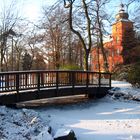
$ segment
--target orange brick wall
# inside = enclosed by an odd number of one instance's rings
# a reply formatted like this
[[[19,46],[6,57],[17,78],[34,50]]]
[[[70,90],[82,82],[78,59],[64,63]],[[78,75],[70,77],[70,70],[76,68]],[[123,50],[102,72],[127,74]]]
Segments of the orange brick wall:
[[[130,29],[133,30],[133,22],[125,21],[121,21],[114,23],[112,26],[112,40],[110,42],[104,43],[104,47],[106,51],[107,59],[108,59],[109,71],[112,72],[117,65],[122,64],[123,64],[123,58],[122,53],[121,55],[123,49],[122,42],[123,38],[125,34],[126,30]],[[96,47],[94,47],[91,52],[91,70],[94,71],[99,71],[98,60],[99,57],[100,67],[100,71],[104,71],[104,62],[103,57],[100,49],[100,53],[98,56],[98,48]]]

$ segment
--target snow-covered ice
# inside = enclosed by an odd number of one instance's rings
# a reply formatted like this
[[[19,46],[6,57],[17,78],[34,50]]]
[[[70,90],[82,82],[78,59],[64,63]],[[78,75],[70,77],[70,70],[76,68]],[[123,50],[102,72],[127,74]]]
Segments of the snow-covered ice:
[[[101,99],[97,101],[77,104],[77,105],[61,107],[51,108],[46,110],[46,109],[39,110],[40,113],[43,119],[47,114],[51,115],[47,119],[47,121],[50,120],[49,123],[54,129],[54,131],[60,128],[68,128],[73,129],[78,139],[79,140],[104,140],[123,140],[128,139],[126,140],[131,140],[132,136],[134,140],[140,140],[140,119],[139,121],[140,115],[140,104],[136,103],[126,102],[115,101],[110,99],[109,97],[105,97],[104,99]]]
[[[140,102],[127,100],[120,100],[112,98],[112,95],[109,95],[101,99],[85,101],[79,103],[51,106],[50,105],[45,107],[33,109],[19,109],[17,110],[4,107],[0,107],[0,140],[29,140],[27,139],[36,140],[52,140],[56,133],[58,129],[63,130],[70,130],[70,129],[74,130],[77,140],[140,140]],[[111,91],[115,93],[118,92],[123,92],[124,94],[128,94],[138,96],[140,95],[140,89],[132,88],[131,84],[124,82],[112,81],[113,87],[118,87],[114,90]],[[48,132],[48,126],[52,126],[52,131],[51,136]]]

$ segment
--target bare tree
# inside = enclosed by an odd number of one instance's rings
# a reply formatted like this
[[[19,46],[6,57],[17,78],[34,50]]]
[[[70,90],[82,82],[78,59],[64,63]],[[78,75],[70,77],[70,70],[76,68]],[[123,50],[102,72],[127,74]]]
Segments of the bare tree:
[[[79,63],[78,58],[79,52],[75,46],[78,45],[79,39],[73,34],[69,28],[67,18],[68,20],[68,14],[62,7],[58,5],[58,7],[50,11],[50,9],[45,7],[44,10],[44,17],[42,25],[42,27],[44,31],[44,36],[43,40],[44,44],[42,50],[45,50],[44,55],[46,55],[46,59],[48,62],[48,68],[51,69],[59,69],[66,65],[71,65],[75,63],[76,65],[80,65],[77,63]],[[76,56],[78,59],[76,59],[75,60]]]
[[[75,0],[64,0],[64,7],[69,9],[69,23],[71,31],[78,36],[81,42],[85,52],[85,69],[88,70],[89,68],[89,55],[94,41],[96,41],[92,38],[95,37],[95,32],[98,30],[99,35],[100,47],[101,48],[105,64],[105,70],[108,71],[108,68],[107,59],[103,45],[103,20],[105,20],[105,18],[103,15],[103,11],[102,13],[105,4],[109,2],[109,0],[101,0],[89,1],[81,0],[82,4],[81,6],[77,4],[79,2]],[[80,23],[79,21],[81,20],[82,22]],[[80,16],[80,18],[77,17]],[[82,31],[79,30],[81,29]],[[78,7],[75,7],[76,6]],[[77,25],[79,26],[76,26]]]
[[[99,38],[98,41],[99,42],[98,45],[98,49],[102,49],[101,50],[103,56],[104,64],[104,68],[107,73],[109,70],[108,64],[107,55],[104,48],[104,42],[103,44],[104,37],[103,33],[105,32],[104,25],[104,23],[103,22],[108,20],[108,16],[104,10],[104,6],[111,1],[109,0],[95,0],[94,3],[94,7],[93,9],[95,13],[95,28],[97,32],[97,38]],[[99,50],[98,53],[100,52]]]
[[[7,8],[4,4],[4,7],[2,9],[0,24],[0,44],[1,42],[0,47],[0,63],[1,71],[5,70],[4,69],[3,65],[5,60],[6,60],[6,54],[8,50],[7,44],[8,38],[11,34],[11,36],[16,36],[16,33],[14,32],[14,28],[16,25],[18,21],[19,17],[16,11],[15,10],[16,5],[15,1],[12,1]]]
[[[86,20],[83,22],[86,22],[85,26],[84,35],[87,35],[87,37],[83,36],[83,34],[78,30],[82,27],[79,27],[76,29],[73,24],[74,18],[73,19],[74,15],[73,9],[74,5],[74,2],[77,0],[67,0],[69,1],[64,0],[64,6],[65,8],[69,8],[69,23],[71,31],[78,36],[84,49],[85,55],[85,70],[88,70],[89,68],[89,56],[91,49],[92,44],[91,29],[91,22],[88,6],[88,2],[87,4],[85,0],[82,0],[82,8],[79,9],[82,10],[78,13],[81,15],[82,13],[84,17],[81,17]]]
[[[61,56],[63,45],[64,38],[64,34],[63,30],[65,26],[62,25],[64,25],[63,21],[64,17],[64,13],[62,9],[59,7],[51,12],[50,14],[45,6],[44,8],[44,21],[45,22],[41,23],[43,28],[45,32],[44,33],[44,41],[43,39],[44,43],[45,41],[44,48],[46,52],[46,59],[48,59],[49,64],[48,62],[49,67],[53,68],[54,69],[59,69],[62,62]]]
[[[5,65],[7,65],[7,69],[6,70],[14,71],[14,70],[18,71],[22,69],[21,64],[23,52],[25,51],[23,41],[22,43],[22,38],[18,37],[13,37],[8,40],[12,40],[10,41],[12,42],[8,41],[7,46],[9,48],[8,55],[4,58],[6,58]]]
[[[37,53],[41,53],[41,48],[40,50],[41,45],[40,41],[40,37],[37,30],[39,30],[35,28],[37,27],[34,27],[26,33],[26,38],[25,36],[26,40],[25,38],[26,42],[26,50],[28,50],[28,52],[31,57],[30,64],[30,68],[29,69],[33,68],[32,67],[33,61],[35,57],[37,54]]]
[[[139,2],[140,2],[139,0],[137,0],[132,3],[130,3],[129,8],[130,6],[129,11],[132,16],[131,17],[132,21],[134,21],[134,23],[136,30],[140,30],[140,6]],[[133,9],[134,10],[130,9],[133,4]]]
[[[139,3],[139,0],[124,0],[124,1],[126,8],[126,12],[129,12],[130,9],[132,4]]]

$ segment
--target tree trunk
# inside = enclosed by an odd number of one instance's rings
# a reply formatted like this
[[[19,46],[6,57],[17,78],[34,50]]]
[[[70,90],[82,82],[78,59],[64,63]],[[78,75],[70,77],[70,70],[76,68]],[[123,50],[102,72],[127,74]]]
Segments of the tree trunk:
[[[89,58],[89,50],[86,50],[85,52],[84,63],[85,61],[84,66],[84,70],[87,70],[88,72],[89,68],[89,62],[88,64]]]
[[[71,1],[73,0],[68,1],[71,3],[67,6],[69,7],[67,7],[66,6],[65,0],[64,1],[64,5],[66,8],[70,8],[69,9],[69,23],[71,31],[78,36],[81,42],[82,46],[84,49],[85,53],[84,62],[85,62],[84,67],[85,70],[89,70],[89,65],[88,63],[89,55],[91,48],[92,45],[91,40],[91,28],[90,26],[91,22],[89,16],[88,10],[88,6],[86,5],[85,0],[81,1],[83,2],[83,6],[85,14],[85,15],[87,22],[87,27],[88,41],[88,45],[86,45],[86,44],[83,37],[82,37],[81,33],[74,29],[73,27],[73,23],[72,14],[73,4],[75,0]]]
[[[97,10],[96,12],[97,16],[97,22],[98,26],[99,38],[101,40],[99,40],[102,53],[104,62],[104,68],[107,73],[109,71],[107,59],[104,47],[103,40],[102,26],[102,22],[100,20],[99,9],[99,5],[98,1],[96,1],[96,5],[98,9]]]

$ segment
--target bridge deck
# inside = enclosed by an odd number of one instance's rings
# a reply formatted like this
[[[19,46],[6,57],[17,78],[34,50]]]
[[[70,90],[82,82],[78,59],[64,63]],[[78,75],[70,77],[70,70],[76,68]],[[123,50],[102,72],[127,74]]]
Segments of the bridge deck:
[[[111,87],[111,74],[109,73],[103,73],[84,71],[29,71],[23,72],[8,72],[0,73],[0,104],[10,104],[19,102],[39,99],[56,97],[65,96],[75,95],[86,94],[89,96],[96,97],[101,97],[107,94],[107,92]]]

